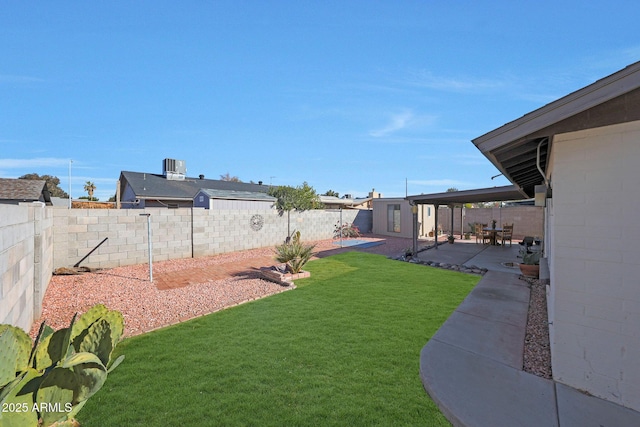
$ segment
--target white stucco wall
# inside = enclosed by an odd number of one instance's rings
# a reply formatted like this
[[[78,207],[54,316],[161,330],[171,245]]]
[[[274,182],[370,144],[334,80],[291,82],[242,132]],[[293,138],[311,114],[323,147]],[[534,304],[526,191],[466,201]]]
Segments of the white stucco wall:
[[[413,238],[413,216],[409,202],[403,198],[378,198],[373,200],[373,233],[381,235],[409,238]],[[418,205],[418,216],[419,238],[426,237],[429,231],[435,229],[435,211],[433,205]],[[400,205],[400,232],[389,231],[387,220],[387,205]]]
[[[550,249],[552,314],[552,351],[554,380],[636,410],[640,410],[640,260],[638,253],[640,234],[637,213],[640,207],[640,121],[610,126],[555,136],[552,144],[553,160],[551,175],[553,191],[551,231],[553,245]]]

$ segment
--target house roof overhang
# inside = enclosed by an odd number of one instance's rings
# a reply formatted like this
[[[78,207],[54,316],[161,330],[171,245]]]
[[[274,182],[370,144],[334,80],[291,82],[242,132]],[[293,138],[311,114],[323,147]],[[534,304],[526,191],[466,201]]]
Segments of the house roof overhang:
[[[343,206],[348,207],[361,205],[372,200],[370,197],[366,198],[342,198],[331,196],[320,195],[319,197],[321,202],[326,205],[332,205]]]
[[[504,186],[479,189],[459,191],[409,196],[405,198],[412,203],[419,204],[444,205],[460,205],[466,203],[472,203],[519,200],[529,198],[522,192],[520,188],[514,185]]]
[[[545,183],[546,171],[554,135],[564,133],[638,120],[640,120],[640,62],[637,62],[607,77],[542,107],[473,140],[474,145],[491,161],[506,178],[522,189],[528,197],[533,197],[535,186]]]
[[[223,190],[203,188],[199,191],[204,193],[211,198],[216,199],[238,200],[257,201],[264,201],[273,202],[277,201],[277,198],[268,195],[268,194],[261,192],[237,191],[231,190]]]

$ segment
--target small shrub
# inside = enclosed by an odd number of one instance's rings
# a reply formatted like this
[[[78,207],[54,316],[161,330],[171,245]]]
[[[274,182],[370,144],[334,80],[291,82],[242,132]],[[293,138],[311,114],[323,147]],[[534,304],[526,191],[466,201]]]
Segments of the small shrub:
[[[347,237],[360,237],[361,235],[358,227],[351,223],[352,224],[347,223],[341,224],[339,222],[335,225],[334,234],[334,238]]]
[[[541,256],[541,252],[537,251],[533,252],[530,253],[525,251],[525,253],[522,253],[523,264],[532,265],[539,265]]]

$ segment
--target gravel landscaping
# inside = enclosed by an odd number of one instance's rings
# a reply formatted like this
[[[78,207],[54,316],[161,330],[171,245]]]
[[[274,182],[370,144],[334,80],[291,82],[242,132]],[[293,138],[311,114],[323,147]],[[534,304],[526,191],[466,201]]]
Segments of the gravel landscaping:
[[[528,281],[530,288],[530,298],[527,325],[525,334],[524,357],[523,371],[548,379],[552,379],[552,371],[548,321],[546,297],[546,291],[545,287],[538,279],[524,278],[521,279]]]
[[[241,277],[233,277],[174,289],[160,290],[148,280],[149,275],[148,264],[114,268],[76,275],[65,275],[53,276],[44,298],[42,316],[34,323],[30,334],[34,338],[42,320],[55,329],[66,327],[74,313],[82,313],[95,304],[102,303],[110,309],[121,311],[125,320],[125,336],[133,336],[242,303],[292,289],[260,278],[257,272],[251,272]],[[188,269],[195,269],[253,258],[274,256],[274,248],[268,247],[207,257],[171,260],[153,263],[153,275]],[[370,253],[388,254],[402,251],[407,244],[407,239],[385,238],[385,244],[361,250]],[[354,249],[337,247],[332,240],[315,241],[315,250],[320,257]],[[367,240],[378,240],[374,238],[363,238]]]
[[[102,303],[111,309],[121,311],[125,320],[125,336],[132,336],[224,309],[239,304],[285,291],[291,288],[258,278],[258,272],[174,289],[158,290],[155,284],[148,281],[148,265],[133,265],[77,275],[53,276],[43,302],[43,312],[41,318],[35,322],[31,332],[32,338],[36,333],[41,321],[46,320],[47,324],[56,329],[67,326],[74,313],[81,313],[97,303]],[[526,279],[531,289],[530,303],[524,348],[524,371],[546,378],[551,378],[551,364],[545,288],[538,280]],[[208,257],[165,261],[154,263],[154,275],[188,269],[194,269],[252,258],[270,256],[275,253],[272,247]],[[385,244],[358,250],[396,257],[411,245],[411,239],[385,237]],[[321,257],[354,249],[350,247],[337,248],[331,240],[315,242],[317,255]]]

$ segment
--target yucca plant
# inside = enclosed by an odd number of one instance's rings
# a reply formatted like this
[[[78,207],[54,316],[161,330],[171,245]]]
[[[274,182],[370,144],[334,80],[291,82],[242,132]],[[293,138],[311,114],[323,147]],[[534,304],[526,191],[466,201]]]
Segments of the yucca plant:
[[[300,240],[300,231],[295,231],[290,242],[275,246],[276,255],[275,256],[276,261],[287,264],[287,270],[292,273],[299,273],[303,267],[310,259],[314,255],[313,250],[316,245],[304,245]]]

